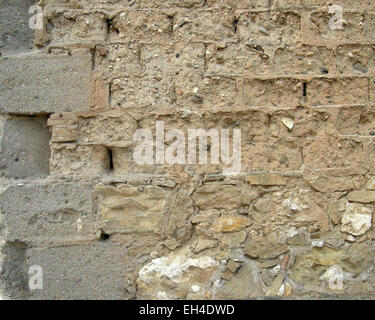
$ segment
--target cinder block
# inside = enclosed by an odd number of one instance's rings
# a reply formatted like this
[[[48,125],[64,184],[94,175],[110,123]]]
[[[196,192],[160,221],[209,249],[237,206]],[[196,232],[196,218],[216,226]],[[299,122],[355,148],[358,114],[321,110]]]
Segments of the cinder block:
[[[30,7],[35,4],[35,0],[0,0],[0,52],[5,53],[29,50],[33,48],[34,31],[29,26],[29,20],[32,16],[29,12]]]
[[[39,46],[44,46],[47,42],[54,43],[64,43],[79,42],[102,41],[106,40],[107,31],[106,18],[103,13],[87,13],[82,10],[66,10],[59,8],[45,13],[45,20],[48,20],[47,26],[43,30],[36,33],[36,44]]]
[[[331,73],[335,70],[334,57],[334,51],[323,46],[296,45],[298,46],[286,46],[279,48],[275,51],[275,55],[271,65],[271,72],[274,74],[316,74],[321,75]]]
[[[288,139],[291,136],[300,138],[313,137],[324,131],[335,131],[335,126],[337,118],[337,108],[328,107],[314,108],[298,107],[294,109],[276,111],[272,114],[266,134],[270,134],[275,137],[284,138]],[[292,129],[288,128],[288,123],[293,125]]]
[[[276,6],[284,8],[286,7],[305,8],[310,8],[322,6],[326,6],[337,5],[341,6],[345,10],[375,10],[375,3],[371,0],[351,1],[353,0],[297,0],[299,1],[293,0],[274,0]]]
[[[244,79],[243,91],[244,103],[249,106],[263,106],[286,107],[298,106],[303,96],[303,86],[301,80],[289,78],[278,78],[276,79]]]
[[[147,11],[143,10],[132,10],[128,11],[125,11],[116,15],[113,19],[109,31],[109,39],[112,40],[125,39],[129,40],[142,39],[142,41],[151,41],[154,43],[159,43],[171,39],[172,31],[172,19],[166,14],[158,10],[151,10]]]
[[[72,125],[70,126],[57,126],[53,128],[52,133],[52,142],[58,143],[73,142],[77,140],[78,136],[78,129],[76,125]]]
[[[139,55],[140,57],[140,44],[127,43],[125,44],[110,44],[103,46],[100,45],[96,47],[95,56],[95,69],[102,72],[104,77],[110,79],[122,77],[132,75],[141,75],[144,71],[140,62]],[[118,63],[119,60],[122,63]]]
[[[253,9],[264,8],[268,8],[273,5],[272,4],[274,0],[207,0],[207,6],[210,7],[220,8],[235,9],[246,9],[244,10]]]
[[[270,55],[269,51],[273,52],[273,48],[268,47],[264,47],[249,43],[245,44],[228,43],[224,45],[213,44],[208,46],[206,51],[207,67],[207,72],[214,74],[227,74],[225,75],[243,74],[260,75],[269,72],[269,61]]]
[[[0,112],[15,114],[34,114],[49,113],[85,110],[89,108],[91,63],[91,55],[85,55],[62,56],[44,55],[26,55],[4,58],[0,60],[0,97]]]
[[[66,299],[73,300],[78,299],[82,300],[89,299],[93,300],[98,299],[125,299],[127,294],[125,279],[126,259],[127,249],[123,245],[107,241],[84,245],[44,248],[29,248],[26,252],[27,264],[27,268],[34,265],[40,266],[43,271],[43,290],[30,290],[31,299]]]
[[[370,12],[364,15],[365,19],[364,20],[364,28],[367,40],[372,41],[374,41],[375,39],[375,14],[374,12]],[[372,6],[374,7],[375,5],[373,4]],[[375,8],[371,9],[374,10]]]
[[[101,144],[86,145],[78,146],[75,144],[53,144],[51,152],[50,168],[52,174],[68,174],[73,175],[77,174],[84,175],[104,175],[109,173],[110,166],[109,149]]]
[[[303,148],[303,157],[306,168],[317,169],[340,168],[364,169],[364,142],[360,140],[357,141],[350,138],[342,138],[335,136],[322,134],[310,140],[310,142],[306,142]]]
[[[141,8],[171,8],[175,7],[188,8],[198,8],[204,6],[205,2],[204,0],[169,0],[165,1],[153,0],[138,0],[130,7],[134,8],[133,7],[137,6]],[[125,0],[123,0],[121,4],[122,6],[127,5],[129,5],[129,1]]]
[[[50,151],[49,147],[50,133],[47,127],[47,119],[44,117],[20,117],[3,120],[3,128],[0,151],[0,162],[1,166],[0,171],[5,176],[17,178],[37,178],[44,177],[49,175],[49,163]]]
[[[233,12],[227,11],[218,12],[215,10],[210,11],[191,11],[178,13],[174,18],[173,23],[173,29],[174,39],[181,42],[204,41],[211,41],[232,42],[236,41],[238,37],[236,33],[236,19]]]
[[[277,171],[286,170],[297,170],[303,165],[303,160],[298,141],[290,139],[275,139],[268,136],[264,137],[258,138],[247,144],[242,146],[242,165],[241,169],[245,172],[250,171],[277,170]]]
[[[93,225],[95,214],[94,204],[91,192],[92,186],[86,183],[58,183],[56,184],[45,184],[23,185],[12,186],[5,189],[0,195],[0,201],[1,223],[5,230],[4,238],[8,241],[15,242],[21,241],[27,243],[63,243],[86,240],[97,238]]]
[[[195,108],[199,109],[210,108],[222,108],[231,106],[238,102],[240,97],[239,92],[240,80],[228,76],[209,76],[202,78],[197,74],[190,72],[181,72],[176,78],[175,87],[177,104],[186,108],[191,109]]]
[[[144,67],[144,72],[149,76],[153,76],[157,78],[162,78],[168,75],[174,75],[184,71],[190,70],[200,74],[205,72],[205,47],[202,43],[180,44],[175,44],[171,42],[171,43],[160,45],[142,45],[140,56],[141,62]]]
[[[373,0],[363,0],[359,1],[345,0],[334,0],[336,1],[330,0],[325,0],[329,2],[334,2],[334,4],[341,6],[345,9],[363,10],[372,11],[370,10],[375,10],[375,4]],[[315,1],[313,0],[308,0],[311,1]]]
[[[336,51],[336,63],[338,72],[342,74],[362,74],[373,73],[375,69],[375,48],[371,45],[363,45],[343,45],[338,47]]]
[[[240,44],[209,45],[206,52],[207,66],[208,73],[227,74],[243,74],[255,76],[265,75],[270,73],[274,75],[305,74],[326,74],[334,70],[334,51],[322,46],[296,45],[287,45],[277,48],[271,44],[259,44],[255,41],[245,41]]]
[[[125,78],[119,78],[114,80],[111,88],[112,98],[112,107],[145,107],[156,106],[161,108],[170,106],[173,102],[174,95],[173,88],[173,80],[170,75],[163,78],[158,78],[151,76],[140,77],[136,76],[132,76]]]
[[[168,8],[174,8],[178,7],[185,8],[198,8],[203,6],[205,1],[203,0],[165,0],[161,1],[157,0],[137,0],[133,1],[125,0],[79,0],[79,3],[66,0],[43,0],[43,4],[46,5],[57,6],[67,8],[73,8],[77,7],[82,9],[86,9],[89,7],[98,7],[98,6],[112,9],[116,8],[127,9],[150,9],[159,8],[163,9]],[[260,0],[263,1],[268,1],[266,0]]]
[[[245,12],[241,14],[238,23],[238,29],[240,38],[244,43],[253,41],[257,44],[268,44],[272,45],[283,44],[291,44],[296,42],[300,38],[301,23],[301,19],[300,15],[294,12],[269,12],[266,11],[262,12]]]
[[[367,103],[369,94],[368,93],[369,84],[367,78],[352,77],[354,78],[340,78],[332,79],[326,78],[314,79],[307,83],[307,100],[308,104],[313,106],[322,105],[333,105],[344,104],[348,105],[353,104],[360,104]]]
[[[339,108],[337,119],[336,126],[338,133],[345,135],[355,135],[366,136],[375,135],[375,112],[373,107],[358,106],[352,107],[348,106]]]
[[[80,129],[79,134],[79,138],[80,143],[101,143],[106,144],[109,146],[114,142],[123,142],[125,145],[128,141],[130,144],[133,140],[133,133],[140,127],[132,114],[120,109],[122,111],[116,112],[110,111],[91,118],[80,119],[79,125]],[[108,128],[112,128],[109,131]]]
[[[309,8],[314,7],[325,6],[330,5],[336,1],[332,0],[283,0],[273,0],[275,6],[281,8]]]
[[[329,13],[329,9],[323,10],[315,11],[311,13],[308,27],[310,34],[309,36],[305,35],[304,38],[311,41],[324,43],[328,42],[353,41],[357,42],[362,40],[363,42],[366,38],[364,27],[363,13],[357,12],[343,12],[343,19],[345,22],[342,29],[334,29],[330,27],[330,22],[333,17],[334,20],[333,14]]]

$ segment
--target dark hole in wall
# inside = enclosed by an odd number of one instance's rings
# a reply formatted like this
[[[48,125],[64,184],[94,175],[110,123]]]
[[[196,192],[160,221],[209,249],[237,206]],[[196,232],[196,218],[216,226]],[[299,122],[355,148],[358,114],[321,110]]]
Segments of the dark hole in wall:
[[[305,81],[303,84],[303,97],[306,97],[307,95],[307,84]]]
[[[113,19],[106,19],[106,36],[108,40],[109,38],[109,36],[111,32],[113,32],[117,34],[118,34],[121,32],[114,26],[113,21],[115,19],[111,18]]]
[[[104,242],[105,241],[109,240],[110,236],[111,235],[107,234],[102,230],[101,229],[100,237],[100,241]]]
[[[114,170],[113,155],[113,151],[110,149],[109,148],[107,152],[108,154],[108,171],[111,172]]]
[[[234,33],[236,34],[238,29],[238,25],[239,19],[236,18],[233,22],[232,25],[233,25]]]
[[[111,33],[110,32],[113,20],[114,19],[106,19],[107,34]]]

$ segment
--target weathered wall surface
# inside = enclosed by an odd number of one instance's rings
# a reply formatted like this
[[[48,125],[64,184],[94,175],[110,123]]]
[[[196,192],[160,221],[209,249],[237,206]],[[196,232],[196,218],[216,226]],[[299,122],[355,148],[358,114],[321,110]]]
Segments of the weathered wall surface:
[[[0,291],[4,297],[34,299],[246,299],[272,297],[294,298],[375,298],[375,239],[374,220],[375,198],[375,1],[289,0],[119,0],[41,0],[37,3],[44,9],[43,30],[29,31],[27,10],[33,1],[0,0],[0,98],[0,163],[1,167],[0,206]],[[133,134],[139,129],[155,130],[157,121],[162,121],[167,129],[241,129],[242,171],[235,175],[224,175],[222,164],[192,165],[138,165],[133,158]],[[33,264],[43,267],[43,290],[29,290],[27,272]],[[334,3],[344,8],[343,29],[331,30],[329,7]]]

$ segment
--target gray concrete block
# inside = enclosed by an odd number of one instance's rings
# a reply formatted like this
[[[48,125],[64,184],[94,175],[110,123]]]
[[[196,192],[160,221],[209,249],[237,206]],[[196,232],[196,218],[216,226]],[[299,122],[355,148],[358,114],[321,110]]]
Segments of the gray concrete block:
[[[35,0],[0,0],[0,52],[3,54],[7,54],[11,52],[18,52],[33,49],[34,30],[29,27],[29,20],[32,16],[29,12],[29,7],[35,4]]]
[[[0,292],[2,296],[12,299],[23,299],[29,297],[28,276],[26,266],[26,245],[22,243],[5,243],[0,246]]]
[[[89,109],[91,64],[91,54],[67,56],[41,55],[30,54],[10,57],[5,57],[0,59],[0,112],[4,113],[29,115],[86,110]]]
[[[8,177],[19,178],[37,178],[49,176],[49,166],[50,150],[49,146],[50,134],[47,124],[47,117],[23,117],[3,120],[3,130],[0,149],[0,173]]]
[[[125,264],[127,252],[126,247],[120,244],[108,241],[106,242],[99,242],[86,245],[69,246],[65,247],[39,248],[29,248],[26,253],[27,265],[28,268],[33,265],[37,265],[43,268],[43,290],[30,290],[31,299],[126,299],[125,269]]]
[[[42,243],[51,244],[68,243],[94,239],[98,238],[93,227],[96,215],[96,210],[91,191],[93,187],[87,183],[59,183],[55,184],[18,185],[9,187],[0,194],[0,218],[4,239],[9,242]]]

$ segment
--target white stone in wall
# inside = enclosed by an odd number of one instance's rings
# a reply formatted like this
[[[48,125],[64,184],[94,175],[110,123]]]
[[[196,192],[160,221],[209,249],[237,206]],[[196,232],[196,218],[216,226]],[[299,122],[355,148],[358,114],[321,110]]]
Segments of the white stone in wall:
[[[372,222],[371,224],[372,218],[372,211],[365,206],[361,204],[351,203],[348,202],[346,206],[346,210],[343,215],[341,222],[342,224],[341,231],[348,233],[355,236],[359,236],[364,234],[371,228]]]

